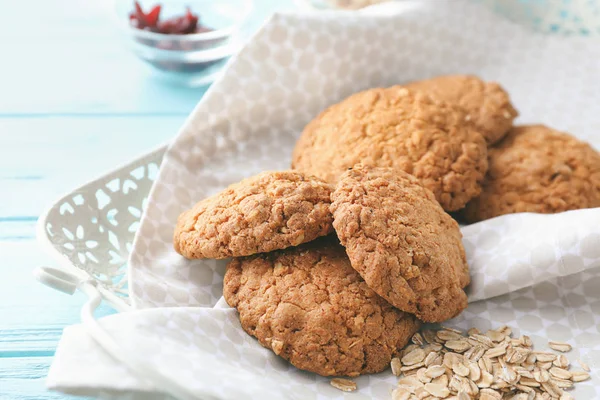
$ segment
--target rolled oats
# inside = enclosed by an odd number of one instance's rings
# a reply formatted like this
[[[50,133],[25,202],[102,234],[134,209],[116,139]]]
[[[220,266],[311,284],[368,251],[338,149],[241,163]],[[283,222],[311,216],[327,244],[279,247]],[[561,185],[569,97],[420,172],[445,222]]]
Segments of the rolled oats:
[[[470,371],[464,364],[460,363],[455,363],[452,368],[453,372],[458,375],[461,376],[465,377],[469,375]]]
[[[489,330],[486,332],[486,336],[490,338],[492,341],[496,342],[500,342],[504,340],[506,336],[504,333],[496,331],[497,330]]]
[[[481,332],[478,328],[474,327],[467,331],[467,335],[471,336],[472,335],[477,334],[481,334]]]
[[[448,375],[445,375],[445,374],[433,379],[431,382],[432,383],[438,384],[444,386],[448,386],[449,382],[449,380]]]
[[[395,376],[399,376],[401,372],[401,370],[400,370],[402,366],[400,359],[399,359],[396,357],[391,360],[391,364],[390,364],[392,372]]]
[[[571,378],[573,382],[579,382],[584,381],[590,378],[590,374],[588,372],[584,371],[575,371],[571,373]]]
[[[446,348],[450,349],[456,351],[454,352],[462,353],[471,348],[473,346],[466,340],[449,340],[444,344]]]
[[[437,335],[437,338],[445,342],[447,341],[451,341],[464,339],[464,336],[459,333],[452,331],[444,329],[437,332],[436,337]]]
[[[421,346],[424,344],[424,340],[422,336],[419,332],[418,332],[414,334],[411,340],[413,344],[420,346]]]
[[[564,342],[550,341],[549,342],[549,347],[554,350],[562,352],[569,352],[572,348],[573,347],[569,344]]]
[[[404,389],[397,388],[393,390],[392,395],[392,400],[409,400],[411,396],[411,392]]]
[[[443,386],[439,384],[431,383],[427,383],[429,384],[425,384],[425,390],[432,395],[437,397],[439,398],[443,398],[447,397],[450,393],[449,389],[445,386]]]
[[[535,356],[536,354],[537,362],[551,362],[555,360],[557,356],[554,354],[546,352],[534,352]]]
[[[590,367],[584,362],[580,359],[577,360],[579,364],[582,368],[584,370],[588,372],[590,372]]]
[[[468,400],[475,398],[485,400],[569,400],[573,397],[562,390],[572,387],[576,383],[590,378],[588,365],[578,359],[583,371],[569,371],[569,361],[564,354],[557,355],[549,352],[532,351],[533,343],[530,337],[524,335],[518,338],[511,338],[512,330],[507,326],[493,330],[488,330],[484,335],[476,328],[469,329],[466,336],[458,330],[445,327],[439,331],[425,330],[413,336],[411,345],[402,351],[399,358],[392,360],[392,372],[403,376],[398,382],[398,387],[393,394],[393,400],[435,399]],[[550,341],[549,346],[556,351],[565,352],[570,351],[572,347],[567,343]]]
[[[426,355],[424,351],[420,348],[416,348],[402,357],[401,362],[404,366],[407,366],[416,364],[420,363],[424,360]]]
[[[572,373],[568,371],[565,369],[557,367],[553,367],[549,369],[549,373],[554,377],[561,379],[571,379]]]
[[[559,355],[553,362],[554,365],[561,368],[567,368],[569,365],[569,361],[565,355]]]
[[[423,383],[427,383],[431,382],[432,378],[432,377],[427,374],[427,370],[424,368],[420,368],[417,372],[417,377],[419,381]]]
[[[357,386],[355,382],[351,380],[347,379],[339,378],[335,378],[330,381],[331,386],[332,386],[342,391],[347,392],[351,392],[356,390]]]

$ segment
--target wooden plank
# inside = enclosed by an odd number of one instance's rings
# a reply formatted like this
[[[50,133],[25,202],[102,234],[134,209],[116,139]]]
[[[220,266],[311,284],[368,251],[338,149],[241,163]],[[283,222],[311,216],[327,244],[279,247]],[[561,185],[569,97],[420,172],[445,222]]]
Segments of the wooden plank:
[[[38,354],[52,354],[65,326],[78,322],[81,307],[87,299],[84,295],[79,292],[72,296],[55,291],[40,284],[33,277],[32,272],[35,267],[42,265],[54,265],[52,259],[40,249],[34,240],[11,242],[0,242],[0,252],[2,259],[0,270],[0,291],[6,301],[0,302],[0,358],[7,356]],[[97,314],[99,317],[113,313],[109,307],[103,306]]]
[[[9,194],[0,197],[0,237],[9,238],[27,237],[25,230],[34,224],[30,221],[38,216],[42,210],[62,195],[94,178],[99,176],[166,142],[176,135],[185,117],[166,117],[56,118],[42,118],[26,119],[18,118],[0,119],[0,193]],[[26,223],[26,227],[17,226],[19,221]],[[1,220],[11,216],[12,221]]]
[[[76,399],[74,397],[48,391],[45,387],[45,378],[52,360],[52,357],[34,357],[4,358],[0,357],[0,400],[59,400]]]

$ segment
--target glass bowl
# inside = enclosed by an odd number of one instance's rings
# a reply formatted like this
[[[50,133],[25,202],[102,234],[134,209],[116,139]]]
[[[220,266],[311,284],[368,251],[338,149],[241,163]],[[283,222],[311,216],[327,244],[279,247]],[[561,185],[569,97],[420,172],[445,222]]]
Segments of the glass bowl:
[[[302,10],[309,11],[332,10],[356,10],[393,0],[294,0],[297,7]]]
[[[203,86],[212,82],[219,74],[227,59],[241,47],[240,29],[252,10],[252,0],[138,0],[145,13],[158,3],[162,6],[160,16],[161,20],[175,16],[184,15],[187,7],[200,18],[199,24],[211,28],[211,31],[191,34],[164,34],[136,28],[130,25],[129,15],[134,9],[134,0],[116,0],[116,17],[134,54],[151,66],[163,78],[190,86]]]

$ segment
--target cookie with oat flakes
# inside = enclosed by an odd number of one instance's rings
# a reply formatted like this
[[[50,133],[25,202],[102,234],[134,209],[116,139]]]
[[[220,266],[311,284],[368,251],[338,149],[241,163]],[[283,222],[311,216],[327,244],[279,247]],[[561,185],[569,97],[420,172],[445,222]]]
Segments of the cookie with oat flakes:
[[[331,187],[316,177],[307,176],[302,173],[293,171],[265,172],[232,185],[220,193],[197,203],[193,208],[181,214],[178,219],[174,234],[174,249],[188,259],[213,258],[217,259],[244,256],[281,249],[307,242],[332,232],[332,218],[329,211]]]
[[[393,307],[371,289],[351,266],[344,249],[334,237],[328,237],[297,247],[270,253],[235,259],[228,265],[224,279],[224,297],[228,304],[237,309],[243,329],[276,354],[291,362],[295,367],[325,376],[356,376],[363,374],[380,372],[388,367],[392,358],[403,348],[418,329],[420,324],[416,318]]]
[[[459,226],[442,208],[431,193],[411,175],[388,168],[363,167],[359,165],[342,175],[332,195],[333,226],[341,242],[345,246],[352,265],[374,291],[401,310],[412,313],[425,322],[440,322],[454,317],[467,307],[467,296],[463,290],[470,282],[468,267]]]
[[[554,213],[585,208],[600,207],[600,154],[588,144],[569,135],[542,125],[530,125],[514,127],[499,144],[489,150],[490,169],[484,182],[481,195],[471,201],[463,211],[468,222],[475,222],[506,214],[519,212]]]
[[[422,91],[434,98],[455,104],[464,109],[469,119],[475,127],[485,138],[488,144],[491,145],[501,140],[512,126],[513,121],[519,114],[510,101],[508,93],[496,82],[486,82],[473,75],[447,75],[409,83],[404,86],[410,89]]]
[[[460,209],[472,198],[480,193],[480,184],[487,170],[487,145],[482,135],[474,130],[470,124],[465,122],[466,114],[458,106],[434,100],[422,93],[398,86],[385,89],[379,88],[360,92],[327,109],[306,126],[294,149],[292,168],[320,177],[329,182],[335,182],[343,172],[359,163],[381,167],[390,167],[412,174],[431,190],[445,210],[452,211]]]

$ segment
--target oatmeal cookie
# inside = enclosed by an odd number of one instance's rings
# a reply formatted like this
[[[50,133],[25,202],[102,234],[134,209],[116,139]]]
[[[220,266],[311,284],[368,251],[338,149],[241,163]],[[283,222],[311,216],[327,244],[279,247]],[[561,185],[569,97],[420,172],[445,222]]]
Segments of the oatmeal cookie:
[[[543,125],[527,125],[513,128],[501,142],[489,152],[490,169],[484,182],[481,195],[469,203],[463,212],[468,222],[475,222],[506,214],[522,212],[552,213],[585,208],[600,207],[600,154],[589,145],[565,133],[559,132]]]
[[[224,296],[227,303],[238,310],[242,327],[248,333],[257,338],[262,345],[272,350],[298,368],[326,376],[355,376],[368,373],[375,373],[386,369],[392,359],[418,329],[420,324],[416,318],[393,307],[369,288],[359,275],[351,266],[343,247],[333,238],[323,238],[299,247],[243,258],[236,258],[228,265],[224,280]]]
[[[493,144],[501,140],[512,126],[513,121],[519,114],[511,103],[508,93],[497,82],[486,82],[473,75],[449,75],[410,83],[404,86],[414,90],[423,91],[434,98],[456,104],[463,108],[466,112],[468,117],[478,131],[483,134],[489,145]]]
[[[306,126],[293,152],[293,168],[319,177],[330,182],[335,182],[344,171],[358,163],[374,166],[394,168],[412,174],[431,190],[445,210],[452,211],[460,209],[472,198],[477,196],[487,168],[487,145],[482,135],[474,130],[471,125],[465,122],[465,113],[457,106],[433,100],[427,95],[398,86],[385,89],[373,89],[355,94],[338,104],[331,106]]]
[[[192,208],[179,216],[174,234],[174,246],[176,251],[189,259],[204,258],[213,258],[217,259],[244,256],[281,249],[307,242],[332,232],[332,218],[329,211],[331,189],[329,185],[317,178],[292,171],[265,172],[232,185],[222,192],[199,202]]]
[[[440,322],[456,316],[467,306],[467,296],[463,290],[470,282],[468,267],[458,224],[442,209],[430,191],[422,186],[413,176],[387,168],[363,167],[359,165],[343,174],[332,195],[331,209],[334,217],[333,225],[341,242],[345,246],[352,265],[374,291],[401,310],[415,314],[420,319],[427,322]]]

